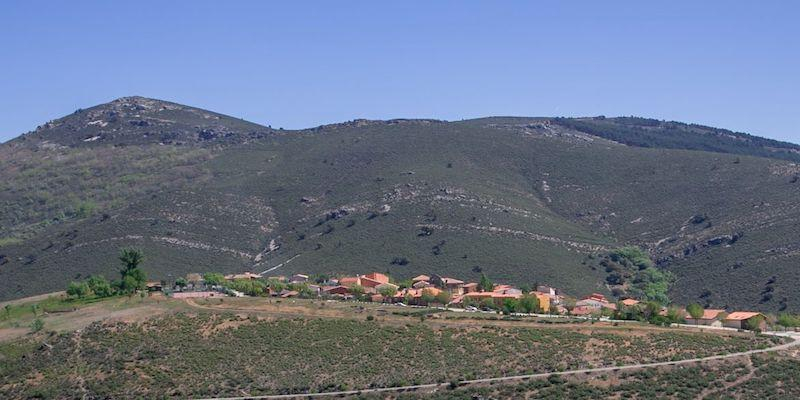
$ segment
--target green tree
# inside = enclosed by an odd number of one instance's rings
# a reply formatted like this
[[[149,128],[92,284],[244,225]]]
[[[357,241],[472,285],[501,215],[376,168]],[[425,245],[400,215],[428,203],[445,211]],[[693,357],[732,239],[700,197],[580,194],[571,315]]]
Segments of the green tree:
[[[91,294],[91,290],[89,286],[86,282],[78,282],[74,281],[69,283],[66,292],[69,296],[78,298],[79,299],[83,299]]]
[[[652,267],[653,264],[647,252],[636,246],[625,246],[611,251],[610,256],[613,261],[625,263],[629,263],[637,267],[641,270]]]
[[[181,288],[183,288],[187,286],[187,282],[185,278],[181,277],[180,277],[176,279],[175,284],[177,286]]]
[[[221,285],[226,281],[222,273],[207,272],[203,275],[203,279],[206,284],[212,286]]]
[[[426,289],[425,288],[422,292],[420,299],[421,300],[423,304],[428,305],[433,302],[436,298],[436,296],[433,292],[433,291]]]
[[[704,313],[704,310],[702,306],[696,303],[692,303],[692,304],[687,305],[686,310],[691,317],[695,319],[698,319],[702,317]]]
[[[393,297],[397,292],[397,288],[393,286],[387,285],[380,287],[378,291],[381,295],[387,298]]]
[[[502,306],[503,312],[504,314],[509,315],[513,313],[517,310],[518,306],[518,302],[516,299],[510,298],[506,298],[503,302],[503,308]]]
[[[745,321],[745,328],[752,331],[760,332],[761,330],[761,325],[764,323],[765,319],[762,315],[757,315]]]
[[[641,270],[637,272],[632,283],[632,292],[638,297],[646,301],[655,301],[662,305],[669,304],[669,299],[667,295],[669,286],[675,277],[669,272],[660,270],[654,267]]]
[[[481,307],[482,309],[495,310],[497,309],[497,305],[492,298],[486,298],[481,301]]]
[[[126,273],[139,267],[144,259],[144,255],[140,250],[133,248],[123,248],[120,253],[119,260],[123,263],[124,269],[122,275],[126,275]]]
[[[112,287],[106,278],[100,275],[92,275],[87,281],[90,290],[97,296],[103,298],[112,296],[114,293]]]
[[[518,301],[518,312],[525,313],[533,313],[538,311],[540,306],[539,301],[537,297],[532,295],[525,295]]]
[[[436,296],[436,302],[437,302],[443,305],[446,305],[450,302],[451,298],[450,294],[446,291],[440,291]]]
[[[795,327],[800,326],[800,316],[788,314],[789,313],[783,313],[777,316],[777,323],[782,326],[787,327]]]
[[[121,276],[120,286],[120,290],[127,293],[132,293],[137,290],[141,290],[145,289],[147,280],[145,272],[139,267],[144,258],[143,254],[140,250],[129,248],[125,248],[120,251],[119,260],[123,263],[123,268],[120,272]]]
[[[353,294],[356,299],[360,299],[364,296],[365,291],[364,287],[360,285],[355,285],[350,288],[350,292]]]
[[[485,274],[482,273],[480,279],[478,286],[478,288],[482,291],[492,291],[494,287],[494,285]]]

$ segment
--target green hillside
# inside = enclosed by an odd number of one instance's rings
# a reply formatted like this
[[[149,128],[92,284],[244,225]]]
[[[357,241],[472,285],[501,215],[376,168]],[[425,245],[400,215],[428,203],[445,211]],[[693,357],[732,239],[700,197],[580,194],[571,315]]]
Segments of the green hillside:
[[[112,146],[80,141],[53,148],[41,145],[42,141],[56,142],[62,131],[39,131],[35,149],[14,159],[15,170],[5,164],[0,219],[5,233],[0,245],[0,298],[11,298],[59,289],[69,280],[95,273],[116,274],[114,258],[119,246],[140,246],[149,257],[144,267],[157,279],[198,271],[267,271],[271,273],[387,271],[398,279],[432,271],[475,280],[482,272],[499,281],[552,284],[575,294],[608,290],[605,285],[606,272],[592,261],[592,256],[629,243],[647,248],[658,266],[677,275],[670,297],[683,303],[693,299],[709,305],[766,309],[800,309],[794,271],[800,252],[797,242],[799,212],[793,204],[800,190],[799,167],[787,160],[798,146],[751,137],[744,145],[739,135],[716,135],[717,147],[697,147],[710,140],[693,125],[651,124],[639,119],[566,119],[501,117],[455,122],[426,120],[356,121],[300,131],[267,132],[259,137],[244,127],[226,141],[188,140],[181,144],[140,143],[128,132]],[[34,193],[44,183],[56,194],[43,202]],[[95,154],[106,154],[107,167],[94,164]],[[54,220],[53,214],[68,207],[76,210]],[[89,185],[75,171],[88,169]],[[91,212],[81,211],[81,202],[92,202]],[[125,186],[118,183],[126,174],[135,176]],[[14,141],[0,147],[1,152],[20,145]],[[631,125],[648,133],[633,134]]]

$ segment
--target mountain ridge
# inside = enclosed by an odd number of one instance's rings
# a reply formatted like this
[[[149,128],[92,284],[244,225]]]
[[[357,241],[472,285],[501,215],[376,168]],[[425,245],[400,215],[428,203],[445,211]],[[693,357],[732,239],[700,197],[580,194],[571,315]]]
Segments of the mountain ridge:
[[[75,128],[49,131],[69,133],[70,140],[55,143],[41,133],[24,145],[0,146],[0,226],[7,235],[0,239],[0,276],[10,284],[0,290],[0,298],[12,298],[60,288],[64,282],[94,273],[114,274],[107,266],[119,246],[141,246],[151,258],[150,275],[162,279],[193,271],[264,271],[279,266],[275,273],[299,272],[344,273],[375,269],[403,278],[418,273],[440,272],[473,279],[485,272],[498,281],[548,283],[578,294],[590,291],[610,292],[604,267],[594,262],[604,251],[631,243],[647,249],[660,268],[678,276],[670,295],[676,300],[772,310],[800,307],[796,300],[793,267],[800,250],[790,238],[795,236],[800,216],[793,204],[799,190],[799,166],[757,146],[733,147],[730,137],[719,152],[703,151],[707,139],[688,140],[683,148],[633,146],[608,137],[593,135],[558,118],[494,117],[451,122],[434,120],[351,121],[295,131],[264,131],[260,137],[234,119],[212,119],[235,124],[215,132],[227,132],[202,141],[192,116],[215,115],[202,109],[176,119],[183,130],[173,144],[158,140],[139,142],[128,139],[147,130],[168,131],[160,125],[140,126],[125,121],[143,119],[129,112],[108,139],[83,142],[99,131],[79,128],[92,121],[80,113]],[[641,141],[660,130],[690,129],[636,120],[619,131]],[[614,125],[605,118],[596,117],[587,123]],[[45,283],[38,274],[50,274]]]

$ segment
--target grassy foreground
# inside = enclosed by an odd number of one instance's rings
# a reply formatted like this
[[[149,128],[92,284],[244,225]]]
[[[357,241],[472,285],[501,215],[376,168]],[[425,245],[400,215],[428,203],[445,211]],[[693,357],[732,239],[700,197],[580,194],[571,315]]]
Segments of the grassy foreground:
[[[445,319],[393,318],[283,318],[257,313],[240,314],[224,311],[199,310],[191,312],[174,312],[139,321],[94,322],[78,332],[42,333],[0,344],[0,398],[60,398],[82,396],[89,398],[152,398],[230,396],[328,391],[427,383],[646,362],[678,360],[766,347],[778,339],[757,336],[708,334],[641,327],[630,328],[590,326],[542,327],[502,324],[491,321],[449,321]]]

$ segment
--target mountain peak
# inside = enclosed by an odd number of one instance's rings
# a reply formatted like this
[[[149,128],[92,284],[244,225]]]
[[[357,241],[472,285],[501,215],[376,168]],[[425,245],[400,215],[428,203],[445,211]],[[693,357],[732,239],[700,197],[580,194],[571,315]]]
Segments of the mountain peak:
[[[85,109],[78,109],[74,113],[46,123],[38,127],[32,132],[19,139],[27,143],[57,145],[72,147],[108,145],[157,144],[185,145],[198,144],[228,144],[239,143],[267,136],[272,132],[270,128],[229,116],[172,102],[140,96],[126,96]]]

